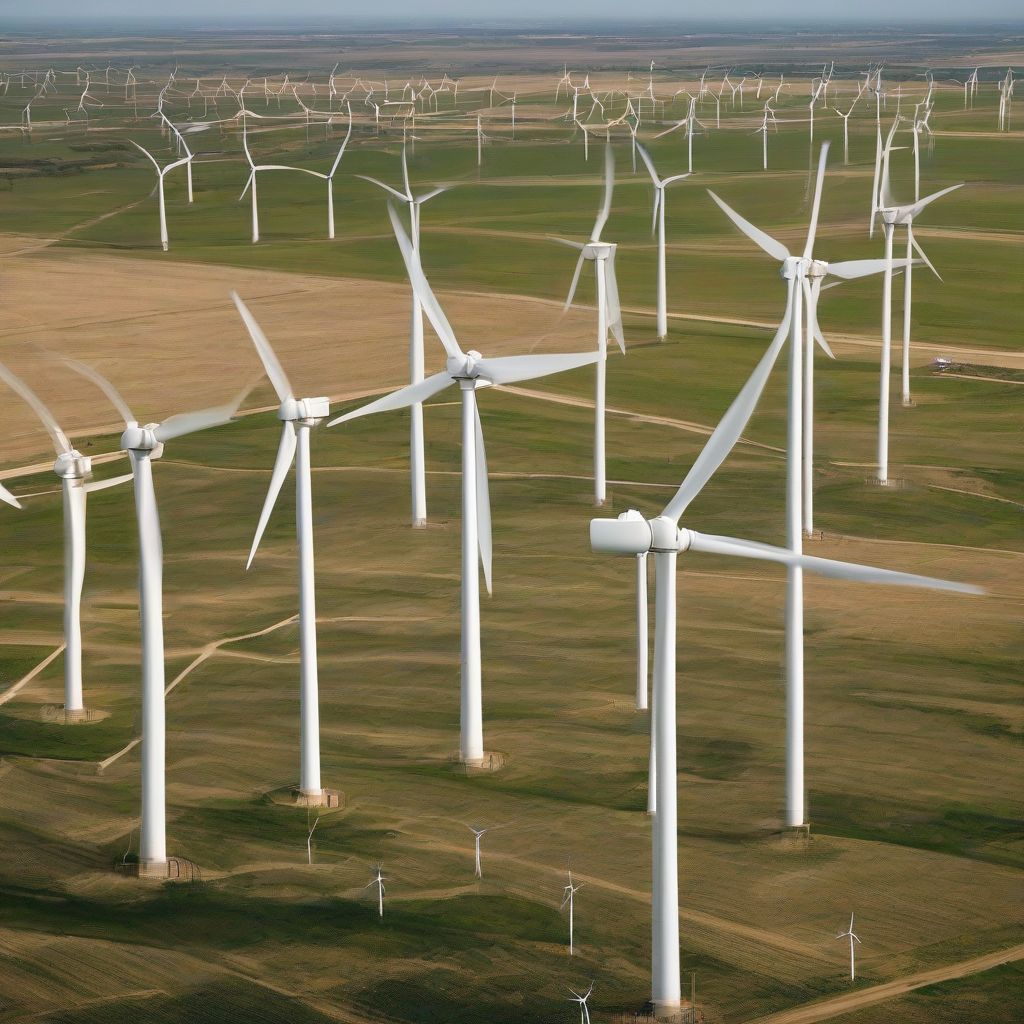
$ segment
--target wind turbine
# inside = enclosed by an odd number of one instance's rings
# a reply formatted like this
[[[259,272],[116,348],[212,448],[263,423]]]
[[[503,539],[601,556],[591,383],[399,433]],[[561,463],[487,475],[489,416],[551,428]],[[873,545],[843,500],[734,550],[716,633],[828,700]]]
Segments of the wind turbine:
[[[911,283],[910,257],[915,250],[937,277],[937,272],[913,236],[913,221],[926,207],[939,198],[961,187],[962,183],[948,187],[910,204],[900,206],[895,203],[889,191],[889,163],[891,148],[887,147],[884,153],[879,198],[879,213],[883,221],[885,274],[883,284],[882,340],[877,459],[877,481],[884,486],[888,483],[888,440],[891,357],[892,279],[894,266],[905,264],[907,276],[904,298],[904,327],[902,377],[903,404],[910,404],[909,365]],[[904,225],[907,230],[907,260],[893,261],[893,237],[896,224]]]
[[[689,551],[748,558],[783,564],[790,570],[808,571],[839,579],[977,593],[979,589],[926,577],[803,555],[798,551],[750,541],[704,534],[679,525],[681,518],[736,444],[748,424],[771,371],[787,339],[793,314],[797,310],[795,277],[788,278],[790,301],[772,343],[704,446],[673,498],[659,516],[646,521],[643,517],[592,520],[590,530],[591,548],[596,552],[632,557],[646,551],[655,553],[656,606],[653,721],[656,732],[657,800],[652,822],[652,999],[657,1009],[670,1011],[680,1005],[677,791],[676,614],[676,571],[678,554]],[[788,630],[787,649],[796,643],[802,651],[802,637]],[[802,728],[795,742],[786,751],[802,750]],[[799,353],[799,344],[793,344],[791,351]],[[801,789],[799,815],[803,816]]]
[[[22,507],[18,500],[7,488],[0,484],[0,500],[16,508],[21,509]]]
[[[169,247],[166,214],[164,178],[169,172],[180,166],[190,164],[193,156],[190,155],[172,162],[162,168],[153,155],[133,140],[128,140],[149,159],[157,173],[158,183],[158,196],[160,239],[163,251],[168,251]]]
[[[32,390],[5,366],[0,363],[0,377],[32,408],[50,435],[57,457],[53,468],[62,485],[64,532],[64,598],[63,625],[65,642],[64,661],[64,715],[80,716],[84,713],[82,671],[81,600],[86,560],[86,510],[88,493],[109,488],[132,479],[131,473],[96,482],[87,482],[92,473],[91,459],[83,455],[75,448],[50,411]],[[19,507],[12,496],[0,496]]]
[[[376,885],[378,888],[378,909],[379,917],[383,918],[383,899],[385,891],[384,880],[386,879],[382,876],[380,864],[376,868],[376,875],[363,889]]]
[[[164,115],[162,107],[163,103],[162,98],[157,112],[168,129],[174,134],[176,142],[176,151],[180,157],[183,148],[187,159],[186,167],[188,204],[192,204],[194,200],[193,191],[192,164],[194,156],[182,132]]]
[[[478,550],[487,588],[490,593],[492,552],[490,510],[483,434],[475,395],[479,388],[539,378],[597,362],[599,352],[552,355],[535,355],[486,358],[472,349],[464,353],[422,270],[419,257],[393,206],[389,205],[388,212],[412,286],[418,293],[424,310],[448,355],[445,370],[330,421],[328,427],[373,413],[404,408],[426,400],[453,384],[459,385],[462,411],[461,676],[460,761],[479,768],[485,761],[483,738]]]
[[[412,522],[413,528],[423,528],[427,523],[426,476],[422,403],[416,403],[410,407],[410,451]],[[402,148],[402,168],[404,193],[373,177],[357,175],[381,188],[408,206],[412,247],[418,256],[420,249],[420,217],[422,205],[451,188],[447,186],[436,187],[416,196],[412,191],[409,178],[406,148]],[[412,291],[412,307],[409,350],[411,385],[419,384],[425,377],[423,308],[415,287]]]
[[[310,432],[330,414],[328,397],[296,399],[291,385],[266,336],[239,296],[232,292],[232,297],[280,402],[278,416],[282,423],[282,433],[268,490],[246,565],[249,570],[290,467],[295,463],[296,503],[296,521],[299,567],[300,704],[300,793],[308,806],[324,798],[320,774],[320,742],[312,501],[312,478],[310,456]]]
[[[850,923],[847,930],[836,935],[836,939],[849,938],[850,952],[850,979],[855,981],[855,943],[861,944],[859,937],[853,932],[854,920],[854,914],[851,913]]]
[[[553,240],[580,251],[564,309],[571,305],[585,260],[593,261],[595,266],[597,319],[597,349],[596,360],[594,468],[595,488],[595,505],[602,506],[607,500],[605,444],[605,411],[607,344],[610,329],[624,355],[625,347],[615,267],[616,244],[601,241],[601,235],[610,213],[614,180],[614,160],[611,145],[605,145],[604,185],[603,199],[588,242],[581,243],[559,238]]]
[[[568,1001],[575,1001],[580,1007],[581,1019],[581,1024],[590,1024],[589,1010],[587,1002],[594,989],[594,982],[582,996],[570,987],[569,991],[573,994]]]
[[[652,217],[652,233],[657,232],[657,338],[663,341],[667,335],[666,259],[665,219],[666,189],[671,183],[687,178],[690,174],[684,173],[671,176],[664,179],[659,178],[652,161],[644,147],[638,144],[638,151],[651,177],[654,187],[654,197]]]
[[[654,137],[656,139],[660,138],[675,131],[681,127],[686,126],[686,132],[688,151],[688,173],[693,173],[693,145],[694,125],[699,126],[706,132],[706,127],[696,119],[696,98],[690,95],[688,112],[686,117]]]
[[[563,887],[564,897],[561,906],[563,908],[568,907],[569,953],[570,957],[574,955],[574,897],[576,892],[582,887],[582,883],[574,884],[572,879],[571,868],[568,871],[568,883]]]
[[[245,118],[247,111],[243,108],[240,112],[243,119],[243,147],[247,161],[250,167],[250,173],[239,199],[244,199],[246,192],[251,192],[252,243],[257,243],[260,238],[259,229],[257,187],[257,171],[291,171],[304,173],[327,180],[328,194],[329,237],[333,238],[333,205],[332,180],[348,140],[348,135],[342,144],[334,166],[329,175],[307,169],[285,165],[256,165],[247,143],[247,128]]]
[[[240,406],[248,387],[225,405],[171,416],[162,422],[140,425],[115,387],[95,370],[82,364],[69,363],[70,367],[100,387],[125,421],[125,430],[121,438],[121,448],[127,451],[133,472],[137,522],[139,534],[139,591],[140,603],[142,698],[140,864],[143,873],[158,873],[167,864],[166,841],[165,678],[162,586],[163,553],[160,526],[152,474],[152,460],[160,458],[166,441],[227,423]]]
[[[842,118],[843,123],[844,161],[844,165],[848,165],[849,161],[849,119],[857,103],[859,97],[855,97],[848,110],[844,113],[837,108],[833,108],[836,114]]]
[[[711,197],[741,231],[765,252],[780,262],[782,278],[787,281],[787,310],[784,322],[792,327],[788,387],[786,507],[786,546],[796,557],[802,554],[804,431],[804,398],[805,392],[803,346],[818,340],[813,314],[808,319],[808,330],[805,337],[803,318],[805,300],[814,307],[816,296],[807,279],[811,276],[822,277],[829,274],[845,279],[852,279],[885,270],[878,260],[860,260],[826,264],[813,260],[813,251],[829,143],[823,143],[821,150],[807,238],[802,256],[793,256],[782,244],[738,214],[711,191]],[[786,826],[793,828],[804,827],[803,712],[803,580],[800,564],[792,563],[787,576],[786,625],[786,689],[787,717]],[[655,718],[659,714],[655,696]]]
[[[474,836],[475,846],[475,859],[474,876],[482,879],[481,852],[481,838],[490,830],[486,828],[482,829],[477,829],[472,826],[467,826]]]

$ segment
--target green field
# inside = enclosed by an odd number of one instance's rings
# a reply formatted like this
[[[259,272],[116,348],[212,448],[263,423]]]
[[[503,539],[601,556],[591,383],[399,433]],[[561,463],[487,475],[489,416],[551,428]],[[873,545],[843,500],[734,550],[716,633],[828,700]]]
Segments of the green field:
[[[137,841],[138,748],[98,769],[138,734],[137,548],[130,488],[91,496],[84,618],[86,703],[110,715],[90,725],[58,726],[44,711],[61,700],[61,658],[0,708],[0,1021],[509,1022],[574,1020],[566,989],[594,986],[594,1022],[641,1010],[649,994],[650,880],[646,716],[634,711],[633,564],[590,553],[592,411],[549,398],[591,399],[589,369],[527,385],[538,397],[497,390],[481,394],[494,527],[494,595],[482,605],[486,746],[509,757],[501,772],[465,777],[451,766],[458,730],[459,417],[449,393],[427,407],[429,530],[408,529],[408,416],[390,413],[315,434],[313,451],[323,775],[348,801],[319,822],[307,865],[308,814],[267,798],[297,778],[298,650],[294,516],[288,483],[252,570],[243,568],[277,445],[278,419],[267,412],[170,443],[155,472],[164,535],[167,674],[171,681],[209,644],[224,642],[168,695],[169,851],[199,864],[202,882],[158,887],[119,876],[111,868]],[[944,278],[915,274],[914,341],[976,353],[968,379],[934,374],[923,356],[913,360],[914,409],[892,405],[892,460],[905,488],[871,488],[877,409],[878,280],[848,284],[821,299],[825,335],[855,340],[817,363],[816,516],[824,535],[809,552],[983,584],[991,596],[975,598],[808,581],[806,618],[809,848],[789,849],[778,841],[784,767],[782,573],[696,554],[679,559],[680,863],[684,979],[693,971],[706,1021],[741,1022],[849,991],[845,944],[832,938],[856,911],[861,988],[1019,944],[1024,825],[1020,812],[1022,484],[1018,316],[1024,289],[1024,137],[993,137],[995,92],[989,82],[972,113],[952,86],[940,91],[921,189],[968,183],[922,217],[919,238]],[[695,142],[695,175],[668,191],[670,337],[655,344],[650,181],[631,169],[628,133],[613,136],[618,176],[606,238],[615,240],[629,354],[609,357],[608,406],[608,433],[611,508],[656,514],[673,492],[714,426],[766,347],[768,331],[725,321],[777,322],[784,302],[776,266],[729,226],[705,188],[796,248],[809,210],[807,125],[780,124],[763,174],[753,103]],[[183,177],[168,178],[169,254],[158,251],[153,172],[126,140],[173,158],[157,131],[114,117],[0,138],[0,213],[5,251],[35,237],[40,272],[77,260],[122,260],[132,274],[161,263],[275,272],[267,281],[362,280],[372,306],[375,283],[404,280],[381,194],[357,173],[399,184],[400,130],[377,136],[362,114],[334,185],[338,239],[326,241],[323,182],[275,173],[258,179],[262,242],[251,246],[240,133],[195,133],[195,204],[187,205]],[[520,97],[516,142],[494,112],[480,173],[471,134],[424,128],[409,165],[415,183],[456,185],[423,209],[423,264],[440,297],[470,290],[494,298],[495,319],[463,348],[536,341],[520,334],[518,296],[563,300],[575,256],[549,236],[586,237],[598,205],[601,151],[542,118],[552,94]],[[61,641],[61,505],[52,473],[8,480],[27,508],[0,513],[3,566],[0,691],[22,678]],[[741,443],[686,516],[695,530],[783,542],[785,374],[780,367]],[[822,115],[814,136],[833,145],[817,250],[834,261],[881,255],[866,233],[875,126],[866,104],[851,121],[851,161],[843,166],[840,120]],[[1013,1021],[1021,1017],[1019,962],[844,1015],[851,1022]],[[249,139],[258,160],[327,170],[338,145],[286,124]],[[585,883],[575,903],[579,956],[569,959],[561,896],[567,862]],[[685,169],[680,133],[653,142],[654,126],[639,134],[663,175]],[[468,824],[491,825],[478,882]],[[317,385],[336,394],[350,385],[341,356]],[[29,350],[14,320],[2,332],[12,365]],[[384,920],[367,885],[379,862],[388,881]],[[217,339],[199,336],[181,358],[200,362]],[[106,325],[102,309],[68,311],[72,322]],[[302,356],[292,338],[273,336],[284,363]],[[116,435],[77,435],[99,452],[116,448]],[[48,458],[43,431],[18,465]],[[804,116],[796,96],[779,107],[780,120]],[[901,162],[893,186],[909,196],[909,162]],[[12,95],[0,102],[0,123],[18,120]],[[428,371],[441,367],[441,348],[428,336]],[[686,114],[683,96],[665,112],[666,123]],[[246,405],[275,402],[262,383]],[[53,99],[34,118],[61,118]],[[594,301],[586,273],[578,301]]]

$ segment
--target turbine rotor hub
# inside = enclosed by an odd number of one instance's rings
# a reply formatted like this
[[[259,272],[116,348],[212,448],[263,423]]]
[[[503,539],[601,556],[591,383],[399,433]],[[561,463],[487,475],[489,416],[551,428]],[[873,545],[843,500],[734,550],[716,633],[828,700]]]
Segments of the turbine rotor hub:
[[[54,473],[63,479],[83,479],[91,474],[91,459],[74,449],[70,451],[62,453],[58,456],[54,464]]]
[[[298,399],[290,398],[286,399],[282,402],[278,412],[278,418],[283,421],[304,422],[312,425],[327,417],[330,409],[329,398],[319,397]]]
[[[158,458],[163,450],[163,444],[156,437],[155,432],[159,424],[151,423],[141,426],[136,423],[131,423],[126,428],[121,439],[121,445],[122,449],[133,451],[140,451],[153,453],[153,457]]]
[[[480,352],[475,350],[470,350],[460,355],[452,355],[448,357],[446,364],[447,371],[452,378],[463,380],[475,380],[479,375],[478,363],[483,358]]]

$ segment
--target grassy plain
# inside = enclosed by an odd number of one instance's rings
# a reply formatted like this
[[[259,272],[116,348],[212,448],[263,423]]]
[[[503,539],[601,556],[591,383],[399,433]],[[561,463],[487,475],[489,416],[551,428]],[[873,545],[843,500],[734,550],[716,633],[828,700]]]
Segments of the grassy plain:
[[[168,696],[171,850],[202,866],[201,885],[158,888],[112,875],[137,826],[137,748],[98,770],[138,733],[136,570],[131,494],[121,487],[91,497],[85,618],[87,699],[111,716],[91,726],[59,727],[40,713],[60,700],[60,658],[0,710],[1,1021],[541,1021],[572,1019],[566,988],[595,983],[594,1020],[641,1007],[649,991],[649,872],[645,717],[633,711],[632,563],[594,557],[588,547],[591,412],[592,374],[581,372],[482,395],[495,533],[495,594],[483,604],[486,745],[510,756],[503,772],[467,778],[450,770],[458,723],[458,413],[447,394],[427,408],[430,530],[408,530],[407,418],[397,413],[318,432],[314,450],[324,782],[346,791],[346,808],[323,816],[306,865],[307,813],[269,803],[261,794],[295,781],[297,732],[294,521],[286,491],[252,571],[243,566],[276,447],[278,420],[268,411],[170,445],[156,472],[164,541],[168,680],[220,643]],[[823,535],[813,552],[976,582],[992,591],[983,599],[807,583],[809,851],[786,850],[771,838],[783,797],[782,575],[697,555],[680,560],[680,845],[683,958],[710,1021],[739,1022],[847,990],[839,925],[857,911],[861,986],[1019,943],[1023,823],[1020,816],[1021,502],[1019,384],[932,376],[923,353],[944,345],[976,351],[975,363],[1011,363],[1020,354],[1022,140],[942,136],[991,130],[992,89],[972,116],[957,109],[954,90],[941,94],[924,190],[967,179],[971,185],[936,205],[920,238],[946,280],[915,277],[914,409],[893,408],[893,459],[905,490],[869,488],[877,397],[877,281],[842,287],[822,300],[823,329],[849,338],[837,363],[818,362],[817,509]],[[379,194],[356,172],[398,183],[397,138],[376,139],[361,125],[336,184],[339,239],[324,240],[322,183],[268,176],[259,186],[264,243],[250,246],[238,133],[198,135],[194,207],[170,184],[171,254],[156,252],[152,173],[120,147],[111,167],[16,177],[0,200],[5,225],[40,248],[6,258],[4,358],[33,379],[92,452],[116,447],[110,416],[39,357],[43,349],[94,358],[152,418],[227,397],[256,367],[225,294],[233,286],[247,294],[300,390],[344,396],[402,381],[408,300]],[[758,170],[759,140],[740,116],[696,144],[696,175],[669,193],[671,336],[654,344],[649,182],[630,173],[628,141],[617,138],[618,182],[607,236],[620,242],[618,265],[630,350],[609,365],[609,429],[612,514],[632,505],[651,515],[664,504],[765,346],[766,329],[684,318],[692,315],[772,324],[782,304],[775,266],[730,229],[703,190],[709,186],[760,225],[796,246],[807,211],[807,125],[784,126],[771,140],[773,171]],[[424,260],[465,346],[492,352],[585,347],[592,313],[559,314],[574,256],[547,236],[585,237],[597,206],[599,153],[539,123],[516,143],[490,143],[478,179],[473,146],[448,137],[417,142],[415,181],[460,183],[424,209]],[[50,473],[9,481],[29,507],[0,516],[4,551],[0,672],[13,683],[60,642],[60,502]],[[781,542],[785,383],[778,373],[742,443],[691,510],[694,528]],[[845,169],[833,116],[815,130],[834,141],[819,249],[837,260],[878,254],[864,234],[874,144],[871,121],[861,109]],[[1010,966],[849,1016],[851,1021],[1013,1020],[1017,968]],[[324,168],[338,140],[307,146],[302,130],[254,135],[260,158]],[[45,436],[8,402],[0,420],[18,465],[46,460]],[[577,900],[578,958],[568,959],[561,891],[568,859],[585,884]],[[650,145],[663,173],[682,169],[683,145],[671,135]],[[470,824],[500,826],[484,838],[484,880],[473,880]],[[366,882],[379,861],[388,879],[387,914],[379,921]],[[158,138],[135,130],[108,134],[113,144]],[[37,146],[4,139],[3,160]],[[261,384],[246,407],[274,404]]]

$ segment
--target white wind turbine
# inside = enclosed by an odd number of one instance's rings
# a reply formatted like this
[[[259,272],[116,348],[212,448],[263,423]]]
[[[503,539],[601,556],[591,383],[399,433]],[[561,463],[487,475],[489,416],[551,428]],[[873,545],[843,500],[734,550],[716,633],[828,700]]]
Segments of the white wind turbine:
[[[849,119],[857,103],[859,97],[855,97],[848,110],[844,113],[837,108],[833,108],[836,114],[842,118],[843,122],[844,165],[849,163]]]
[[[669,128],[654,136],[655,140],[675,131],[679,128],[685,126],[686,130],[688,153],[688,173],[693,174],[693,146],[694,128],[698,125],[705,133],[707,129],[696,117],[696,97],[690,96],[687,116]]]
[[[376,885],[378,889],[378,908],[379,918],[383,917],[384,902],[383,901],[385,890],[384,882],[385,878],[382,876],[381,867],[379,864],[376,868],[376,875],[363,889]]]
[[[194,156],[183,134],[163,113],[162,100],[158,112],[167,129],[174,134],[176,143],[176,151],[180,157],[183,149],[187,160],[186,166],[188,203],[192,204],[194,200],[193,190],[192,164]]]
[[[190,165],[191,155],[174,161],[162,168],[157,161],[147,150],[133,140],[128,140],[149,159],[157,173],[158,183],[157,189],[158,197],[160,241],[163,251],[168,251],[169,245],[166,215],[165,192],[164,179],[169,172],[183,165]]]
[[[676,573],[678,553],[691,551],[768,561],[838,579],[979,593],[977,588],[920,576],[803,555],[797,551],[745,540],[703,534],[679,526],[680,519],[731,451],[746,428],[771,371],[787,339],[796,304],[795,276],[788,279],[790,299],[783,321],[767,351],[711,435],[674,497],[659,516],[647,521],[641,517],[591,520],[590,541],[595,552],[627,556],[649,551],[655,554],[656,606],[653,723],[656,732],[657,804],[652,820],[652,998],[658,1010],[670,1011],[680,1005],[677,790],[676,615]],[[787,633],[787,648],[792,645],[794,633]],[[791,346],[791,353],[799,353],[799,344]],[[791,359],[791,390],[794,384]],[[799,814],[802,821],[802,791]],[[802,634],[796,643],[802,648]]]
[[[87,482],[92,473],[92,460],[75,449],[51,412],[32,390],[6,367],[0,364],[0,376],[34,411],[50,435],[57,457],[53,470],[61,481],[63,506],[64,557],[64,596],[63,625],[65,642],[64,661],[64,710],[66,715],[80,715],[84,712],[82,674],[81,602],[86,560],[86,510],[88,493],[106,489],[131,480],[131,473],[99,482]]]
[[[421,528],[427,525],[426,477],[422,402],[410,406],[410,451],[412,522],[413,528]],[[410,232],[412,246],[418,257],[420,250],[420,217],[422,205],[449,189],[451,185],[437,187],[415,196],[411,189],[405,146],[402,151],[402,169],[404,193],[375,178],[363,175],[356,175],[376,185],[407,205],[410,219]],[[417,290],[413,287],[409,353],[411,385],[415,385],[423,380],[425,371],[423,310]]]
[[[566,310],[571,305],[585,260],[593,261],[595,266],[597,321],[597,348],[596,361],[594,468],[595,490],[595,504],[599,506],[605,504],[607,497],[605,446],[605,410],[607,343],[610,330],[624,355],[625,348],[621,312],[615,266],[616,245],[600,239],[610,213],[614,180],[614,159],[611,146],[606,144],[605,155],[603,199],[588,242],[581,243],[559,238],[553,240],[576,249],[580,252],[565,305]]]
[[[812,381],[805,374],[804,346],[812,352],[816,341],[832,355],[817,329],[816,306],[821,278],[829,274],[846,280],[884,271],[882,261],[860,260],[826,264],[812,258],[829,143],[822,144],[807,239],[802,256],[793,256],[782,244],[735,212],[710,190],[709,195],[738,228],[760,248],[781,263],[781,275],[787,282],[787,309],[784,322],[792,327],[788,385],[786,507],[786,547],[797,556],[802,554],[802,528],[807,520],[808,461],[813,459],[813,451],[806,448],[806,412],[811,409]],[[797,828],[805,826],[804,727],[803,575],[799,563],[788,566],[786,601],[786,827]],[[810,311],[804,331],[804,302]]]
[[[590,1019],[588,1005],[588,1000],[594,989],[594,982],[585,993],[581,995],[574,990],[569,988],[572,995],[568,1001],[576,1002],[580,1006],[581,1019],[581,1024],[590,1024]]]
[[[847,930],[836,935],[836,939],[849,938],[850,954],[850,979],[855,981],[855,943],[860,944],[862,940],[853,932],[854,920],[854,914],[851,913],[850,923]]]
[[[643,146],[638,145],[638,151],[651,177],[654,188],[654,199],[652,217],[652,232],[657,234],[657,325],[656,330],[658,339],[663,341],[667,334],[666,256],[665,215],[666,198],[665,191],[669,184],[689,177],[688,173],[677,174],[663,179],[659,178],[650,157]]]
[[[166,837],[165,680],[162,577],[163,557],[161,533],[152,473],[152,460],[161,457],[166,441],[227,423],[240,406],[248,387],[225,405],[171,416],[160,423],[140,425],[115,387],[95,370],[82,364],[68,363],[72,368],[100,387],[125,421],[125,430],[121,438],[121,448],[127,451],[133,472],[139,543],[139,579],[142,694],[140,865],[143,871],[159,871],[167,864]]]
[[[243,108],[240,112],[243,122],[243,149],[250,168],[250,173],[239,199],[243,200],[247,192],[251,192],[251,208],[252,242],[256,243],[260,240],[258,209],[257,184],[257,173],[271,171],[290,171],[303,173],[326,180],[328,189],[328,217],[329,237],[333,238],[334,221],[333,210],[333,177],[348,140],[348,134],[342,143],[334,165],[329,175],[304,168],[276,164],[259,165],[255,164],[247,141],[247,129],[245,117],[248,112]]]
[[[961,187],[962,183],[941,190],[911,204],[897,205],[889,192],[889,161],[891,148],[887,147],[884,153],[879,196],[879,213],[883,222],[885,274],[883,284],[882,338],[877,459],[877,480],[882,485],[888,484],[888,441],[891,358],[892,280],[894,266],[906,265],[906,275],[904,301],[904,330],[902,376],[903,404],[910,404],[909,363],[911,290],[911,256],[915,251],[937,276],[937,272],[913,236],[913,222],[926,207],[939,198]],[[907,260],[893,261],[893,237],[896,224],[905,225],[907,232]]]
[[[474,876],[482,879],[481,850],[481,843],[482,837],[490,830],[486,828],[480,830],[472,826],[467,826],[474,836],[475,857],[474,860]]]
[[[568,908],[569,955],[574,956],[574,897],[576,892],[582,887],[582,883],[574,884],[570,868],[568,871],[568,883],[563,887],[564,897],[561,905],[561,909]]]
[[[296,399],[291,385],[267,338],[251,313],[236,293],[232,297],[281,404],[278,413],[282,426],[281,438],[270,482],[246,565],[247,570],[251,566],[290,467],[295,464],[296,518],[299,570],[300,702],[300,793],[307,802],[321,799],[319,703],[316,626],[314,548],[312,504],[312,477],[310,457],[310,432],[330,414],[328,397]]]
[[[478,556],[490,593],[492,555],[490,509],[483,434],[475,394],[481,388],[537,378],[595,363],[600,355],[594,352],[554,355],[535,355],[485,358],[473,349],[465,353],[459,346],[456,336],[424,275],[419,258],[392,205],[388,211],[412,286],[418,292],[423,308],[448,356],[445,370],[328,422],[328,427],[372,413],[405,408],[424,401],[453,384],[459,385],[462,411],[461,676],[460,759],[465,764],[477,766],[484,764]]]

